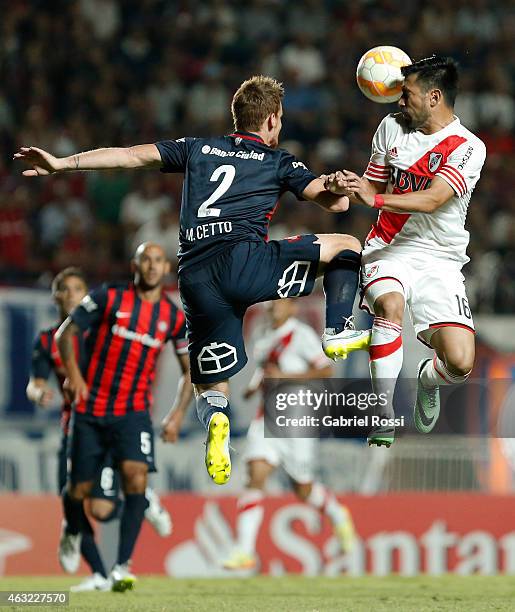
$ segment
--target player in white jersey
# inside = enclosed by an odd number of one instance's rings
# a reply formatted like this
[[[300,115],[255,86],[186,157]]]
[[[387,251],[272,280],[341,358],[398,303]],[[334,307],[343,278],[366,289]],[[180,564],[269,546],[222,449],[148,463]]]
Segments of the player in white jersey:
[[[468,205],[486,156],[485,144],[461,124],[453,112],[458,82],[458,69],[453,59],[433,56],[401,69],[405,79],[399,105],[401,113],[385,116],[374,135],[370,161],[362,178],[347,170],[326,177],[326,186],[336,193],[352,193],[355,201],[380,209],[378,218],[367,238],[362,256],[361,305],[375,315],[370,350],[370,371],[376,390],[393,392],[402,364],[401,327],[406,304],[417,335],[422,342],[435,349],[433,359],[425,359],[418,365],[418,387],[414,413],[415,425],[420,432],[427,433],[433,429],[440,411],[439,386],[465,382],[472,369],[475,355],[473,322],[466,294],[461,268],[468,260],[466,253],[469,235],[464,226]],[[369,443],[390,445],[395,437],[393,428],[380,428],[369,433]],[[393,416],[391,405],[384,416]]]
[[[294,492],[303,501],[311,505],[329,518],[343,551],[347,552],[352,546],[354,538],[354,528],[350,512],[336,500],[334,493],[318,482],[314,482],[314,471],[317,440],[313,438],[279,438],[265,437],[263,409],[261,407],[248,430],[245,457],[248,469],[248,484],[238,501],[236,547],[224,564],[227,569],[252,569],[256,567],[256,540],[264,514],[263,503],[265,486],[268,478],[278,466],[282,466],[290,478]],[[320,340],[312,328],[294,317],[296,306],[291,298],[267,303],[270,324],[255,345],[254,354],[258,366],[245,394],[246,399],[259,390],[264,377],[273,378],[303,379],[331,377],[332,369],[320,347]]]

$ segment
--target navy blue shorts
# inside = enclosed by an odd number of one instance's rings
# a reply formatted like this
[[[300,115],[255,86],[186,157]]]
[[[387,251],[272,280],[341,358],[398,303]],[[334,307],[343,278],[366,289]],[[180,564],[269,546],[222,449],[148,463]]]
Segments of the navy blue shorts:
[[[311,234],[279,241],[261,242],[239,242],[211,260],[182,270],[179,276],[180,293],[187,321],[191,375],[192,382],[201,384],[216,382],[227,379],[242,369],[247,362],[242,330],[243,318],[248,307],[254,304],[270,300],[308,295],[312,290],[315,282],[320,256],[320,245],[315,243],[317,237]]]
[[[126,460],[144,462],[148,467],[148,472],[155,472],[153,428],[149,414],[145,412],[137,413],[133,412],[123,416],[95,417],[91,415],[74,414],[70,444],[70,452],[71,464],[70,477],[72,484],[93,481],[104,476],[106,485],[109,473],[104,471],[105,467],[111,468],[118,467],[119,463]],[[101,481],[93,487],[96,492],[103,489]],[[113,499],[112,494],[106,497]]]
[[[120,492],[120,475],[114,464],[111,454],[108,453],[97,473],[95,477],[93,487],[90,496],[93,498],[99,498],[109,500],[115,500],[119,498]],[[58,453],[58,494],[60,494],[66,484],[68,475],[68,463],[69,449],[68,444],[69,436],[63,435],[61,439],[61,444]]]

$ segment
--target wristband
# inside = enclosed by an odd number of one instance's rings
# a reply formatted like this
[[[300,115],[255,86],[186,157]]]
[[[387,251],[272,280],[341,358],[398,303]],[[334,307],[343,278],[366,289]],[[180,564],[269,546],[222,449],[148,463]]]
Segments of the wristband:
[[[373,207],[379,209],[383,207],[385,203],[384,200],[384,198],[382,194],[376,194],[374,198],[374,203]]]

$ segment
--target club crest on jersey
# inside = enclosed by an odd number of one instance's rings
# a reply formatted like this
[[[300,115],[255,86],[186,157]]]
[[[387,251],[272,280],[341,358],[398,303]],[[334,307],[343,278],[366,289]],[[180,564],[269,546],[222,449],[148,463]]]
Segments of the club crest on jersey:
[[[431,152],[429,156],[428,167],[428,168],[431,173],[435,173],[436,171],[440,165],[443,159],[443,155],[440,153]]]
[[[376,264],[369,266],[365,266],[364,275],[364,277],[368,280],[373,278],[377,273],[379,268],[378,264]]]
[[[237,137],[236,139],[235,137],[235,145],[238,146],[241,144],[242,140],[242,138],[241,137]]]

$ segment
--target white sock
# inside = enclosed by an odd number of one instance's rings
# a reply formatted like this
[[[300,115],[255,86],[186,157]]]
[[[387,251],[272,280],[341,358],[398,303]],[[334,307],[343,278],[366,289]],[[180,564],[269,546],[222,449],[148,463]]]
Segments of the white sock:
[[[395,384],[401,370],[403,359],[402,336],[402,327],[386,319],[376,316],[373,323],[370,350],[370,373],[375,394],[387,394],[389,405],[382,408],[382,414],[386,416],[393,416],[393,399]]]
[[[320,483],[316,482],[313,483],[311,492],[305,502],[309,504],[327,516],[331,522],[333,526],[339,525],[348,518],[344,509],[339,503],[333,492]]]
[[[457,375],[450,372],[443,361],[441,361],[435,353],[432,360],[427,363],[423,368],[420,377],[420,381],[424,387],[432,387],[444,385],[460,384],[466,381],[470,374],[470,372],[465,375]]]
[[[238,549],[244,553],[250,555],[255,555],[257,537],[264,515],[263,500],[264,496],[263,491],[256,489],[247,489],[238,500],[237,535]]]

